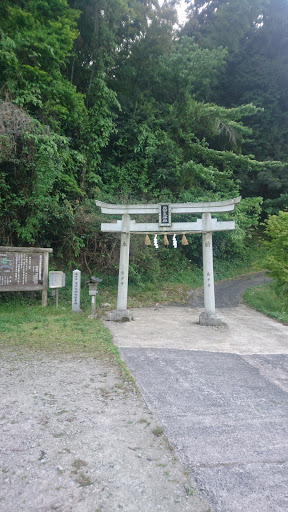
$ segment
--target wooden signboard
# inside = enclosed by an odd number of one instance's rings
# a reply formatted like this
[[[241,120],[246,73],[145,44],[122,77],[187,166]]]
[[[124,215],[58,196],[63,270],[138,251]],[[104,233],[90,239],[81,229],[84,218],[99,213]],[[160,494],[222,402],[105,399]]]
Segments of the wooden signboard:
[[[0,246],[0,292],[11,291],[42,291],[42,305],[47,306],[48,271],[49,255],[53,250],[49,248],[25,248]]]

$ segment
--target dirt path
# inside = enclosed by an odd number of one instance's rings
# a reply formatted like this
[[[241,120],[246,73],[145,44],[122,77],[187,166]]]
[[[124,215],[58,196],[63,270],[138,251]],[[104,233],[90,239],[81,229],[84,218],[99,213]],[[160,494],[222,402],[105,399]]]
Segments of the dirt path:
[[[115,512],[121,510],[128,512],[181,512],[185,511],[204,512],[209,509],[198,496],[195,485],[176,456],[140,395],[134,390],[125,388],[115,368],[106,365],[91,357],[55,354],[23,352],[8,350],[2,346],[1,352],[0,461],[0,511],[7,512],[100,512]]]

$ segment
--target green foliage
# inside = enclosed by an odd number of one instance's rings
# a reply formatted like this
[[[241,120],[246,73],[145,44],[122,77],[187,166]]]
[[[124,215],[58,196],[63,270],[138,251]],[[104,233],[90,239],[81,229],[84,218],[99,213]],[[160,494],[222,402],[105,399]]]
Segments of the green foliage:
[[[278,215],[269,216],[265,223],[265,228],[264,232],[267,238],[265,241],[265,245],[268,249],[269,252],[266,259],[267,268],[271,271],[271,275],[276,281],[279,288],[283,293],[287,294],[288,290],[288,212],[282,212],[280,211]]]
[[[115,190],[115,194],[125,197],[159,198],[164,192],[170,190],[175,198],[185,190],[198,190],[200,194],[205,190],[221,191],[228,194],[237,187],[229,170],[222,172],[213,156],[215,151],[212,146],[228,148],[239,153],[243,138],[249,135],[250,131],[242,124],[241,119],[255,113],[257,109],[252,105],[228,109],[196,99],[208,97],[216,76],[223,65],[225,52],[221,50],[213,51],[201,49],[187,38],[175,42],[167,48],[167,33],[170,29],[167,23],[165,32],[159,31],[157,48],[154,44],[155,32],[149,27],[145,35],[131,49],[131,56],[116,72],[116,79],[111,83],[118,94],[122,110],[115,122],[116,130],[109,143],[103,157],[104,163],[101,176],[105,188]],[[141,49],[141,59],[150,56],[151,46],[155,52],[154,60],[150,61],[148,67],[139,67],[138,55]],[[207,166],[201,154],[201,147],[210,153],[211,160]],[[163,37],[162,46],[158,40]]]
[[[83,161],[82,156],[77,152],[70,149],[68,139],[52,132],[30,117],[21,109],[10,103],[4,101],[0,106],[1,117],[0,128],[0,167],[1,179],[0,208],[1,226],[0,235],[2,245],[8,245],[12,243],[20,245],[31,244],[53,245],[54,241],[69,226],[73,225],[73,208],[83,193],[77,182],[79,168]]]
[[[244,250],[234,256],[223,259],[222,257],[218,258],[214,258],[214,275],[215,281],[226,279],[232,279],[253,272],[266,270],[265,264],[266,250],[259,242],[258,238],[254,238],[251,242]]]
[[[287,163],[270,159],[285,155],[284,145],[287,107],[283,88],[287,58],[285,32],[279,13],[286,14],[286,7],[282,0],[235,1],[213,0],[209,2],[195,1],[187,24],[181,32],[177,32],[175,2],[164,2],[162,6],[155,0],[5,0],[0,7],[0,219],[0,244],[52,246],[58,257],[73,265],[79,264],[90,273],[93,268],[101,268],[105,274],[117,275],[118,265],[119,237],[100,233],[101,216],[93,201],[97,198],[111,202],[160,202],[213,201],[242,195],[244,199],[235,211],[236,231],[228,233],[217,233],[214,238],[214,253],[223,259],[242,254],[258,221],[261,199],[268,214],[284,207],[288,190]],[[189,236],[190,245],[176,251],[161,249],[155,254],[135,239],[131,248],[131,280],[141,287],[145,281],[162,275],[164,266],[173,270],[178,266],[186,272],[185,264],[201,262],[201,237]],[[260,129],[264,118],[265,134]],[[278,115],[271,121],[274,108]]]
[[[66,1],[53,0],[53,2],[30,0],[21,7],[21,2],[15,6],[8,5],[2,9],[1,30],[1,61],[4,71],[0,80],[2,97],[6,99],[6,94],[18,107],[25,107],[40,121],[58,131],[69,128],[72,132],[76,119],[83,116],[83,97],[76,93],[75,87],[70,84],[61,73],[72,48],[73,41],[77,35],[76,26],[76,20],[78,13],[69,8]]]
[[[286,0],[256,0],[252,2],[245,0],[235,0],[231,2],[224,0],[212,0],[208,2],[197,0],[191,8],[191,15],[182,32],[191,36],[196,36],[196,41],[204,48],[214,48],[223,47],[228,49],[227,67],[224,74],[215,89],[212,97],[214,101],[228,107],[253,102],[257,107],[261,107],[256,116],[247,120],[247,124],[253,129],[254,137],[243,146],[247,152],[254,154],[257,159],[288,160],[287,142],[288,118],[286,88],[287,78],[287,27],[288,5]]]
[[[246,290],[243,295],[243,299],[246,304],[255,309],[283,323],[288,324],[288,312],[287,295],[285,294],[279,293],[279,289],[273,284],[264,285],[260,287],[254,287]]]
[[[209,98],[211,91],[224,67],[227,55],[227,52],[223,48],[209,50],[201,48],[194,42],[193,38],[183,37],[175,44],[174,44],[171,51],[163,53],[159,58],[158,69],[153,71],[154,77],[153,92],[158,99],[167,103],[172,103],[176,101],[181,103],[184,95],[188,94],[202,101]],[[165,90],[160,86],[165,82]]]
[[[235,219],[235,230],[224,232],[215,233],[213,237],[214,255],[215,253],[216,258],[224,260],[232,258],[244,258],[247,252],[247,248],[258,225],[261,212],[261,208],[262,198],[247,198],[242,200],[235,208],[235,210],[232,215],[216,216],[220,219],[222,218],[226,220],[233,218]]]
[[[42,244],[52,246],[66,227],[73,225],[73,203],[83,196],[79,181],[86,158],[70,146],[71,136],[77,137],[81,131],[81,126],[86,118],[84,99],[66,79],[62,73],[76,36],[76,20],[78,13],[69,8],[66,1],[40,2],[31,0],[27,2],[6,2],[1,8],[0,44],[1,48],[0,56],[3,73],[0,78],[1,94],[4,101],[0,102],[1,119],[0,124],[0,170],[2,186],[1,191],[1,244],[27,245]],[[54,225],[53,236],[51,232]]]
[[[255,0],[252,2],[245,0],[235,0],[232,2],[225,0],[211,0],[207,2],[204,0],[194,0],[190,7],[190,15],[187,23],[183,31],[196,36],[201,45],[210,48],[216,48],[220,46],[228,48],[229,53],[237,52],[251,32],[257,30],[257,24],[261,22],[263,11],[270,2],[266,0]]]
[[[201,162],[206,166],[212,166],[222,171],[230,172],[230,176],[233,176],[240,189],[240,193],[246,197],[260,196],[264,199],[271,198],[277,198],[281,193],[285,193],[288,189],[287,166],[287,162],[267,161],[260,162],[254,159],[251,155],[247,156],[240,154],[236,154],[231,151],[225,151],[213,150],[205,145],[193,143],[191,145],[195,160]]]
[[[287,210],[288,208],[288,194],[280,194],[279,198],[265,200],[263,204],[263,212],[264,212],[268,215],[278,214],[280,212],[278,211]]]

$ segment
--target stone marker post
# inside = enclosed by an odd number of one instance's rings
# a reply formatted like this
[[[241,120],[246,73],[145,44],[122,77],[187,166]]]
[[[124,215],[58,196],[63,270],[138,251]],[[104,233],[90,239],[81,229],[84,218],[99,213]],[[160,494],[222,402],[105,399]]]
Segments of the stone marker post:
[[[80,303],[81,280],[81,271],[77,269],[73,271],[72,292],[72,311],[77,312],[81,312]]]

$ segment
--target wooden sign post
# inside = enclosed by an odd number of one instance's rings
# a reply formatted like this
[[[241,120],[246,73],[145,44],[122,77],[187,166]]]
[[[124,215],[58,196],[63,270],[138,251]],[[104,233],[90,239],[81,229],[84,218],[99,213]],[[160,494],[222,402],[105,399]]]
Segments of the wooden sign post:
[[[54,250],[50,248],[38,248],[12,247],[0,246],[0,292],[11,291],[42,291],[42,305],[47,307],[48,272],[49,258],[49,254]]]
[[[130,234],[178,234],[202,233],[204,292],[204,300],[205,312],[201,313],[199,320],[201,325],[221,325],[221,320],[216,316],[215,305],[213,259],[212,232],[218,231],[235,230],[235,221],[219,221],[215,218],[211,218],[213,214],[233,211],[236,204],[240,202],[241,196],[233,199],[216,202],[197,203],[120,205],[108,204],[97,200],[95,204],[101,208],[103,214],[122,215],[122,219],[112,223],[102,223],[100,229],[104,232],[121,233],[121,239],[119,273],[118,288],[117,309],[111,313],[110,320],[123,321],[131,319],[131,314],[127,309]],[[201,218],[191,222],[172,222],[172,214],[201,214]],[[131,215],[142,215],[154,214],[158,216],[158,222],[146,222],[140,223],[131,219]]]

